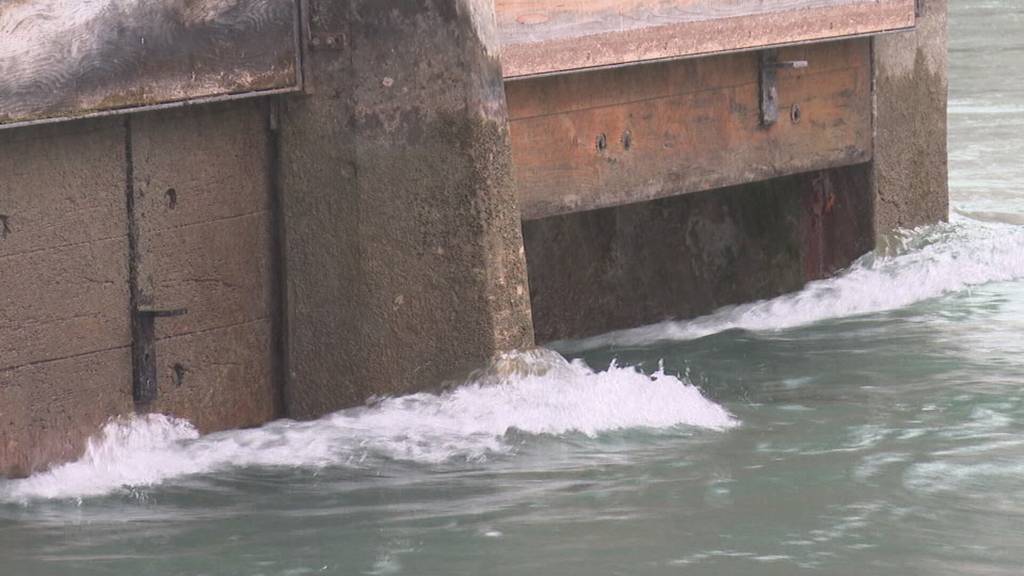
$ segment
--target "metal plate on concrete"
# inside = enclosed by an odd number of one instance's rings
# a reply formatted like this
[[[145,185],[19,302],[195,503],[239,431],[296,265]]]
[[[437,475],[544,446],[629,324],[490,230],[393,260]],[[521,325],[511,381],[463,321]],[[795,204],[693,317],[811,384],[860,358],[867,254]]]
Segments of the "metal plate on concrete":
[[[0,0],[0,127],[114,113],[147,108],[289,91],[300,88],[297,0]]]

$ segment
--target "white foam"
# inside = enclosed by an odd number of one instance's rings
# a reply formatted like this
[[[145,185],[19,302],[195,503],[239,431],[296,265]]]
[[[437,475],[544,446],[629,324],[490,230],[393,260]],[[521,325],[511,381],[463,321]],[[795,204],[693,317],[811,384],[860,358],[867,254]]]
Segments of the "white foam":
[[[1024,227],[1001,223],[984,223],[954,214],[952,223],[905,232],[886,250],[866,255],[837,277],[809,283],[802,291],[763,301],[723,308],[707,316],[688,321],[668,321],[639,328],[619,331],[578,341],[553,343],[553,347],[564,352],[574,352],[608,346],[640,346],[662,341],[689,340],[736,328],[754,331],[769,331],[796,327],[824,320],[892,310],[974,286],[1024,278]]]
[[[704,398],[696,387],[662,371],[649,376],[634,368],[613,365],[604,371],[595,371],[578,361],[570,363],[554,352],[539,350],[502,357],[492,368],[465,385],[439,395],[425,393],[379,401],[371,406],[341,411],[312,422],[278,421],[260,428],[200,436],[188,422],[158,415],[120,419],[108,423],[100,435],[91,441],[82,459],[26,479],[0,484],[0,500],[17,501],[51,498],[77,498],[107,494],[128,487],[152,486],[179,476],[213,472],[236,466],[289,466],[294,467],[369,466],[384,459],[429,463],[482,459],[514,450],[506,434],[515,429],[523,433],[559,435],[573,432],[592,436],[608,431],[636,428],[661,428],[682,425],[719,429],[737,425],[734,419],[720,406]]]

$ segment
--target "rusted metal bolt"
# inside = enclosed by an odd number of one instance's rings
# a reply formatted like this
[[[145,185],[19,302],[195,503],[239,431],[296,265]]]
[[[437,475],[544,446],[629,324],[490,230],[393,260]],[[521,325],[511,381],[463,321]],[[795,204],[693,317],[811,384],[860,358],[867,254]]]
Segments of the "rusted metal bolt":
[[[802,114],[800,106],[798,104],[794,104],[791,108],[790,115],[791,121],[793,124],[797,124],[800,122]]]
[[[607,137],[605,133],[601,133],[597,138],[597,148],[599,151],[603,151],[607,149]]]

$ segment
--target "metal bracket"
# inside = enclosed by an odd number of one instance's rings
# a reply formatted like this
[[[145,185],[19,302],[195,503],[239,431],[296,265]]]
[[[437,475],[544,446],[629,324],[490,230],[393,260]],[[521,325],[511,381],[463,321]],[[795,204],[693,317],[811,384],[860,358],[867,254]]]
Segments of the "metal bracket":
[[[187,313],[186,309],[161,310],[148,308],[138,308],[135,313],[133,335],[133,399],[137,407],[147,405],[156,399],[158,390],[157,385],[157,369],[155,339],[155,319],[159,318],[180,316]]]
[[[776,123],[779,117],[778,104],[777,70],[783,68],[800,69],[808,67],[808,62],[804,60],[786,61],[779,61],[777,50],[771,49],[760,52],[760,75],[759,84],[760,118],[762,126],[768,127]]]

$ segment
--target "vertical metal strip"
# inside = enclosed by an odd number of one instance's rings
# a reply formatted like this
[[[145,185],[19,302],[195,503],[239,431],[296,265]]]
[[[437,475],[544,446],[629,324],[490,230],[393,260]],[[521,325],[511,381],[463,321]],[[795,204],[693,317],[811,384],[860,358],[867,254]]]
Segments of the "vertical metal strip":
[[[140,303],[138,238],[139,234],[135,201],[135,182],[132,137],[132,116],[124,117],[125,145],[125,184],[127,219],[128,263],[129,306],[132,340],[132,394],[136,410],[143,410],[156,396],[156,384],[155,366],[152,361],[154,334],[153,317],[139,314]]]
[[[276,394],[276,417],[288,416],[287,396],[285,389],[289,382],[288,361],[288,348],[286,252],[285,246],[286,232],[283,210],[282,188],[280,180],[280,109],[283,104],[277,97],[271,97],[266,100],[267,106],[267,175],[270,198],[272,246],[271,267],[274,310],[272,316],[273,375]]]

